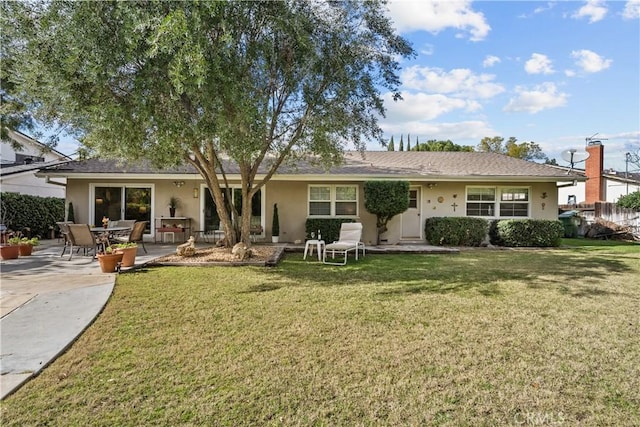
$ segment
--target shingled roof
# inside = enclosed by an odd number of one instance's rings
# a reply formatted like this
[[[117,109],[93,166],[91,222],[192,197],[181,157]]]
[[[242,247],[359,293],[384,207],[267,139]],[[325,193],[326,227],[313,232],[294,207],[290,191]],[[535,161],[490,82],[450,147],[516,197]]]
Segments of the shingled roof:
[[[366,177],[384,178],[429,179],[437,180],[450,179],[527,179],[557,181],[573,180],[580,177],[547,165],[522,160],[496,153],[462,152],[405,152],[367,151],[365,152],[346,152],[344,164],[327,170],[306,161],[301,161],[294,165],[282,165],[274,179],[296,176],[301,178],[308,177],[320,178],[327,177],[361,178]],[[116,177],[123,174],[132,175],[156,175],[197,174],[194,168],[189,165],[161,169],[155,168],[148,162],[122,163],[112,160],[93,159],[81,161],[73,161],[43,169],[40,174],[56,176],[95,175]],[[237,167],[229,163],[226,168],[227,173],[231,175],[238,173]]]

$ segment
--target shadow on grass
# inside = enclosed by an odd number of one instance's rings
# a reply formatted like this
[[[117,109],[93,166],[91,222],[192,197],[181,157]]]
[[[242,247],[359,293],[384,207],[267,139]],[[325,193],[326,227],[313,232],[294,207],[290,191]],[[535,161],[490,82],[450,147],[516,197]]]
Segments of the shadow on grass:
[[[414,254],[370,255],[358,261],[350,259],[346,266],[337,267],[302,260],[301,255],[293,254],[286,257],[280,267],[273,270],[274,280],[280,286],[380,286],[379,296],[389,296],[425,293],[444,294],[474,290],[487,297],[501,296],[501,282],[521,282],[532,288],[555,289],[561,293],[579,297],[593,297],[618,293],[600,288],[602,283],[615,277],[628,274],[638,270],[632,267],[637,258],[632,255],[587,253],[578,250],[484,251],[479,250],[462,253],[455,256]]]

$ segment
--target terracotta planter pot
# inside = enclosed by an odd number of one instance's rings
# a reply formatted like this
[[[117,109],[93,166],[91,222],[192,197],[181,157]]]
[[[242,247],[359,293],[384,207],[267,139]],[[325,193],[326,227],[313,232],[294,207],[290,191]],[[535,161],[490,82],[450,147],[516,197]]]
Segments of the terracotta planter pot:
[[[109,254],[98,254],[97,256],[102,272],[107,273],[111,273],[115,272],[118,268],[118,264],[122,262],[123,254],[121,253],[113,253]]]
[[[5,260],[12,259],[16,259],[19,257],[20,251],[20,246],[18,245],[3,245],[1,246],[0,247],[0,258],[4,259]]]
[[[122,248],[115,249],[115,253],[122,253],[123,255],[121,265],[123,267],[129,267],[134,266],[137,253],[137,245],[136,247]]]
[[[29,244],[20,244],[19,247],[19,255],[22,256],[29,256],[31,255],[33,250],[33,246]]]

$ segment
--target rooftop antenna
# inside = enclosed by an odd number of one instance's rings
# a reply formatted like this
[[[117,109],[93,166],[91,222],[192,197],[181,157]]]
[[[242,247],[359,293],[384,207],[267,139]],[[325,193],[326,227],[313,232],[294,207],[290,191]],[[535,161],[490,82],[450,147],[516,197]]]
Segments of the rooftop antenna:
[[[596,133],[590,137],[585,138],[586,144],[587,145],[598,145],[600,144],[602,140],[606,140],[609,138],[594,138],[600,133]]]
[[[582,162],[589,158],[590,154],[587,152],[581,152],[576,149],[571,149],[565,150],[561,152],[561,157],[566,161],[570,163],[570,168],[567,172],[567,176],[571,172],[575,164]],[[586,139],[589,140],[589,138]]]

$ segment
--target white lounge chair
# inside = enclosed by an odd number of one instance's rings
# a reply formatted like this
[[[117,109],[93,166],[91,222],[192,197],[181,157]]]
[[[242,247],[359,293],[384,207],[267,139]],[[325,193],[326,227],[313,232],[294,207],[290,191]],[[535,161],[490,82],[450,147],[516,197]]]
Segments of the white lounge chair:
[[[346,265],[349,251],[355,251],[355,259],[358,260],[358,255],[359,249],[362,249],[363,257],[365,254],[365,248],[364,243],[360,241],[362,234],[362,223],[342,223],[339,238],[339,240],[325,245],[323,253],[323,263],[333,265]],[[327,262],[327,252],[331,251],[332,259],[335,259],[336,252],[340,255],[344,255],[344,258],[342,262]]]

